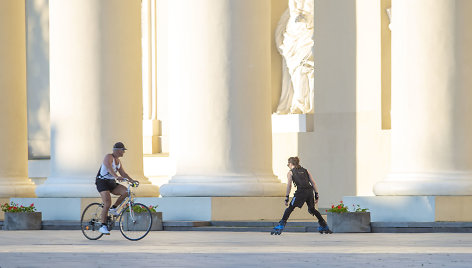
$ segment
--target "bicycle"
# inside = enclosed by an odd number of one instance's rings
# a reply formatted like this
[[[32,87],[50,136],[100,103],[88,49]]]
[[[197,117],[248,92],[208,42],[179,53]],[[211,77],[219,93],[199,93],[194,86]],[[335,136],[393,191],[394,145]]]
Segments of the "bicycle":
[[[128,240],[135,241],[142,239],[149,233],[152,225],[152,215],[150,209],[144,204],[134,202],[133,194],[131,190],[132,187],[137,187],[140,183],[132,183],[125,179],[128,184],[127,189],[128,195],[124,201],[117,207],[117,210],[121,209],[117,217],[108,213],[107,218],[107,227],[110,232],[116,225],[117,218],[121,234]],[[104,234],[98,231],[102,224],[100,222],[103,203],[91,203],[84,210],[81,217],[81,230],[85,237],[91,240],[99,240]]]

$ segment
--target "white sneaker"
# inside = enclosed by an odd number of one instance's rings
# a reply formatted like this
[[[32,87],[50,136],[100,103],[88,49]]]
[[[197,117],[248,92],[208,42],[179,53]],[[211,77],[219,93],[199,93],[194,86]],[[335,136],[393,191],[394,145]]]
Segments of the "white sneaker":
[[[110,208],[109,211],[109,213],[115,216],[119,216],[119,212],[114,208]]]
[[[104,234],[109,235],[110,233],[108,230],[107,226],[106,225],[102,225],[99,229],[99,232]]]

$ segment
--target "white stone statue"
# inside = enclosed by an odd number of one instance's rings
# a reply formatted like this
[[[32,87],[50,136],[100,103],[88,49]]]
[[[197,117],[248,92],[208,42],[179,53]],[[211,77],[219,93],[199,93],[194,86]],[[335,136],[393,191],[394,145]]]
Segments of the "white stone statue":
[[[285,11],[280,20],[276,29],[275,38],[276,44],[280,54],[283,56],[283,72],[282,91],[276,113],[281,114],[291,114],[313,113],[314,91],[314,65],[313,48],[314,42],[313,38],[314,22],[314,0],[289,0],[289,8]]]

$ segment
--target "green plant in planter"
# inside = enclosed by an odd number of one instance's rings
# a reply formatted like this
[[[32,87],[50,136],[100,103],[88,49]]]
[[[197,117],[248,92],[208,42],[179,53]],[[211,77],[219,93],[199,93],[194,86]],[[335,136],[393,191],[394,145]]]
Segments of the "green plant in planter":
[[[343,201],[340,201],[340,204],[336,205],[332,205],[330,209],[326,210],[326,212],[343,213],[348,212],[348,208],[344,205]]]
[[[150,211],[153,212],[157,212],[156,209],[158,206],[158,205],[153,206],[152,204],[151,206],[149,206]]]
[[[350,212],[348,208],[348,207],[344,205],[343,201],[339,201],[341,202],[337,205],[332,205],[330,209],[326,210],[326,212],[340,213],[353,212],[366,212],[370,209],[366,208],[361,208],[360,205],[353,205],[352,204],[353,208]]]
[[[138,213],[147,212],[146,208],[143,207],[138,205],[134,205],[133,207],[133,211]],[[152,205],[148,207],[151,212],[157,212],[156,209],[158,205],[154,206],[153,207]],[[125,210],[128,212],[129,212],[129,209]]]
[[[358,205],[354,205],[353,203],[352,207],[353,205],[353,211],[351,212],[368,212],[369,209],[367,208],[361,208],[360,205],[356,204]]]
[[[36,209],[33,202],[30,206],[27,206],[19,205],[13,202],[9,202],[11,203],[5,203],[1,205],[1,208],[3,212],[15,213],[22,212],[36,212]]]

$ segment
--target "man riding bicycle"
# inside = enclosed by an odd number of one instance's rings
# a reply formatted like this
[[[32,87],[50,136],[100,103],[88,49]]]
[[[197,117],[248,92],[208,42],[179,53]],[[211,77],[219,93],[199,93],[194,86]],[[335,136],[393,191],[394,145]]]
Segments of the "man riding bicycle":
[[[118,212],[116,209],[127,196],[127,190],[125,186],[116,183],[116,180],[121,181],[125,179],[132,183],[139,182],[132,179],[124,170],[119,158],[124,156],[125,150],[127,150],[122,142],[117,142],[113,147],[113,152],[110,154],[106,154],[96,177],[96,187],[101,196],[103,204],[103,209],[101,215],[101,221],[102,225],[98,231],[105,234],[110,234],[106,224],[108,212],[113,215],[118,216]],[[119,196],[113,206],[111,206],[111,193]]]

